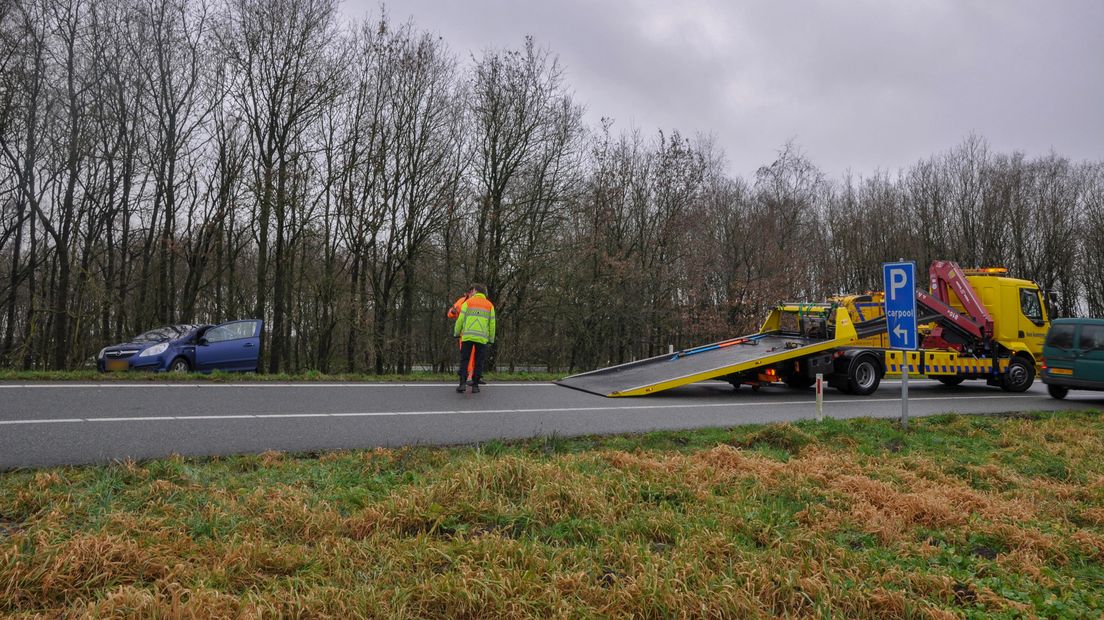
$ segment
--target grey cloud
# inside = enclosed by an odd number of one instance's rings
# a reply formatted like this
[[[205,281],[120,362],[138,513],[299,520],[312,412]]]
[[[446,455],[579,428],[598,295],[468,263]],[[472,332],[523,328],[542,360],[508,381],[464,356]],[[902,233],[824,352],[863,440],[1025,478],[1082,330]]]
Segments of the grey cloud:
[[[1033,156],[1053,149],[1076,160],[1104,157],[1104,79],[1104,39],[1097,31],[1104,22],[1104,3],[1091,0],[1048,2],[1011,1],[857,2],[793,2],[698,0],[677,3],[646,0],[533,2],[494,0],[408,0],[387,6],[394,19],[412,16],[419,26],[442,35],[463,58],[488,47],[518,47],[527,33],[558,54],[592,124],[603,116],[616,118],[618,127],[637,126],[647,132],[662,129],[712,133],[726,151],[734,173],[747,175],[769,160],[784,142],[793,137],[826,172],[893,170],[954,145],[970,132],[978,132],[1000,150],[1023,150]],[[343,9],[352,16],[376,11],[375,1],[348,0]]]

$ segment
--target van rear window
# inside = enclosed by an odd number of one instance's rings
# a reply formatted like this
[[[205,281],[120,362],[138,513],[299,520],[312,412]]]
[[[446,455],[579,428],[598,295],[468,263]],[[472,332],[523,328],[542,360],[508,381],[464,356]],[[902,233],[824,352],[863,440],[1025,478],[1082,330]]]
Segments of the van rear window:
[[[1046,345],[1057,348],[1067,349],[1072,348],[1075,325],[1053,325],[1050,330],[1047,338]]]
[[[1104,348],[1104,325],[1084,325],[1082,328],[1080,342],[1080,348],[1087,350],[1091,349]]]

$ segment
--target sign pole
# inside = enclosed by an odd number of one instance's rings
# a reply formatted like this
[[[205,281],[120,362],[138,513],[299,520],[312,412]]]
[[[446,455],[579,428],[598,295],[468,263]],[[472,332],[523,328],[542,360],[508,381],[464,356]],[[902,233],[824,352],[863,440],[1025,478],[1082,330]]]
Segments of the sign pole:
[[[909,379],[907,357],[907,352],[903,353],[906,362],[902,366],[902,407],[900,423],[903,431],[908,429],[908,383]]]
[[[817,373],[815,378],[816,394],[816,421],[819,422],[823,421],[823,373]]]

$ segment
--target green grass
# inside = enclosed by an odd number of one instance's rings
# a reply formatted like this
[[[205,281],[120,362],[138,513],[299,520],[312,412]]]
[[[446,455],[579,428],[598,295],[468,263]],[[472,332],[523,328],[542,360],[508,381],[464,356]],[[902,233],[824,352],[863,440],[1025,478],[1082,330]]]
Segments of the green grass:
[[[944,416],[916,419],[907,433],[889,421],[861,419],[603,437],[549,437],[514,443],[495,441],[466,447],[384,449],[313,454],[268,453],[225,458],[164,460],[0,473],[0,615],[186,617],[639,617],[1086,618],[1104,614],[1104,419],[1096,411],[997,416]]]
[[[299,373],[233,373],[216,371],[208,374],[190,373],[115,372],[103,374],[94,370],[56,371],[22,371],[10,370],[0,370],[0,381],[22,381],[26,382],[49,381],[101,381],[202,382],[385,382],[456,381],[456,373],[440,373],[420,372],[404,374],[385,374],[381,375],[350,373],[324,374],[316,371],[307,371]],[[562,378],[564,374],[533,372],[489,372],[484,377],[489,381],[554,381]]]

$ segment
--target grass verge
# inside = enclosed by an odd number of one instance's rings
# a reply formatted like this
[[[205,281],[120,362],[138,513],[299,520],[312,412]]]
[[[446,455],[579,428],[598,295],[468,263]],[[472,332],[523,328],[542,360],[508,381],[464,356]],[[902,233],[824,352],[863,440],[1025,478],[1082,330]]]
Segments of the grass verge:
[[[0,615],[188,617],[554,617],[639,616],[915,618],[1099,617],[1104,607],[1104,420],[1095,411],[984,417],[949,415],[915,420],[905,433],[891,422],[865,419],[578,439],[555,438],[474,446],[163,460],[0,474]]]
[[[205,374],[193,373],[114,372],[102,373],[92,370],[58,371],[34,371],[0,370],[0,381],[19,381],[28,382],[51,381],[103,381],[150,382],[420,382],[457,381],[456,373],[437,373],[423,372],[403,374],[386,374],[382,375],[350,373],[327,374],[315,371],[307,371],[300,373],[234,373],[217,371]],[[489,381],[554,381],[562,378],[564,374],[532,372],[489,372],[484,377]]]

